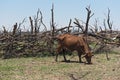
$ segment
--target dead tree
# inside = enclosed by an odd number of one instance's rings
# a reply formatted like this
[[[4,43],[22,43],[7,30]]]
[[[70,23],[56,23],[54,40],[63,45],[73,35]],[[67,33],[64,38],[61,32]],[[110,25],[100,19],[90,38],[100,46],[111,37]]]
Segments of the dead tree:
[[[54,43],[54,39],[53,39],[55,35],[55,29],[54,16],[54,4],[52,4],[51,15],[51,20],[50,25],[51,29],[51,33],[47,34],[46,35],[47,41],[46,39],[48,47],[48,52],[49,50],[50,54],[54,55],[54,46],[53,48]]]
[[[95,13],[91,14],[90,6],[86,8],[87,12],[87,17],[86,21],[85,26],[81,25],[79,21],[77,21],[79,20],[75,18],[75,20],[74,24],[76,24],[82,31],[85,37],[86,35],[86,38],[88,33],[89,21],[90,19],[94,14]]]
[[[110,31],[109,30],[107,34],[107,30],[106,32],[107,28],[106,30],[105,20],[104,22],[105,32],[106,37],[109,32],[109,35],[111,35],[107,38],[111,38],[112,36],[112,26],[113,24],[110,20],[110,9],[108,7],[108,10],[107,21],[108,27]],[[106,51],[106,56],[107,60],[109,60],[108,51]],[[103,40],[103,44],[106,46],[107,46],[107,42],[106,44]]]

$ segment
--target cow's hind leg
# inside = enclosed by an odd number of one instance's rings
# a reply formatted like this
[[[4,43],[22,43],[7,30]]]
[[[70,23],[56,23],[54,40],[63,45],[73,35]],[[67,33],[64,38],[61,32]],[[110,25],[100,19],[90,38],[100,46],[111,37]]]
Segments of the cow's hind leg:
[[[56,56],[55,60],[57,63],[58,59],[58,55],[60,54],[62,48],[61,45],[59,45],[56,51]]]
[[[55,62],[56,61],[57,63],[58,55],[59,54],[63,54],[64,61],[66,62],[67,60],[65,54],[65,50],[64,49],[62,50],[56,54]]]

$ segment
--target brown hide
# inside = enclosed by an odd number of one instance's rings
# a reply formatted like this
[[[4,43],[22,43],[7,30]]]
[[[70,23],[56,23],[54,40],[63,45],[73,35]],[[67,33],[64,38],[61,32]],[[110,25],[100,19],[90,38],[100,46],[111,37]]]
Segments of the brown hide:
[[[58,41],[58,45],[56,59],[57,62],[57,57],[60,52],[62,51],[60,50],[66,49],[72,51],[76,50],[78,53],[79,58],[79,62],[83,62],[81,60],[81,55],[85,54],[84,55],[86,56],[84,56],[89,64],[90,62],[91,64],[91,60],[92,54],[89,49],[89,47],[86,42],[83,36],[78,36],[67,34],[64,34],[60,35],[57,37]],[[65,61],[66,59],[64,54],[64,56]]]

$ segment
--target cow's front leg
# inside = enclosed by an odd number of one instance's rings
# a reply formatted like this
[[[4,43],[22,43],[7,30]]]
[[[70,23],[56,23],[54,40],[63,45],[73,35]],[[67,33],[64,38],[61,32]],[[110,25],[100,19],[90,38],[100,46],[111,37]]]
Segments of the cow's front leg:
[[[56,56],[55,60],[57,63],[58,59],[57,61],[58,55],[57,53]]]
[[[81,58],[81,54],[79,53],[78,53],[79,61],[80,63],[84,63],[83,62]]]
[[[67,62],[67,60],[65,55],[65,51],[64,48],[62,52],[63,52],[64,61]]]

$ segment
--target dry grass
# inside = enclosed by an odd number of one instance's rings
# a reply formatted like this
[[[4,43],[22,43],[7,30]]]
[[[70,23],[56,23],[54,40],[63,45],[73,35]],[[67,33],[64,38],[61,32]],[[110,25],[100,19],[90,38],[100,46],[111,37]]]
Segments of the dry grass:
[[[60,60],[64,59],[61,57],[59,57],[59,62],[55,62],[54,59],[54,57],[35,58],[20,58],[8,59],[4,60],[0,59],[0,80],[120,80],[120,54],[111,54],[109,55],[110,59],[110,61],[107,61],[105,55],[106,54],[98,54],[93,57],[93,63],[92,65],[88,65],[83,63],[79,63],[75,62],[78,61],[78,57],[76,56],[72,58],[70,63],[60,62]],[[70,56],[67,56],[67,58],[70,58]]]

